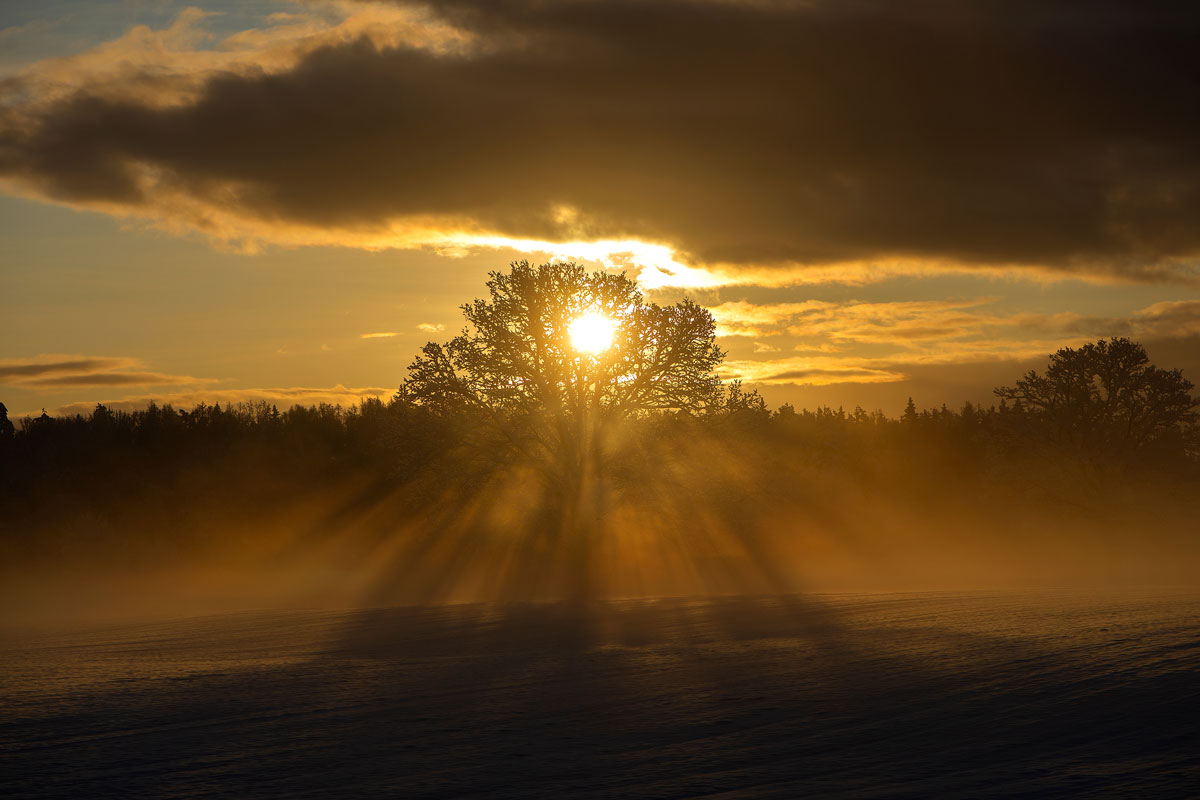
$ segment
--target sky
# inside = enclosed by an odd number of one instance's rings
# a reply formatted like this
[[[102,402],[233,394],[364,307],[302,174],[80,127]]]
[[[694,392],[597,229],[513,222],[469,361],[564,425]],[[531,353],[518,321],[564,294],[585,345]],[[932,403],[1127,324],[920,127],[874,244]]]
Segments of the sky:
[[[461,327],[460,305],[483,293],[487,273],[518,259],[568,258],[630,274],[654,303],[692,297],[712,311],[728,357],[721,374],[761,390],[770,405],[865,407],[897,416],[910,396],[922,407],[993,401],[992,387],[1013,382],[1059,348],[1119,335],[1143,342],[1154,362],[1200,382],[1200,65],[1195,57],[1200,11],[1191,3],[1036,0],[451,0],[427,3],[328,0],[176,3],[164,0],[0,1],[0,398],[15,416],[172,402],[350,403],[395,392],[419,346]]]

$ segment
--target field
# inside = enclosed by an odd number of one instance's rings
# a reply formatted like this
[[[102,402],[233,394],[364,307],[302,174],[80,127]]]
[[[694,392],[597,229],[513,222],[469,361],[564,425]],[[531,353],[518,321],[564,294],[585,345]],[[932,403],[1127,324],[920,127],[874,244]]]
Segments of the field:
[[[582,607],[551,605],[455,605],[342,610],[273,611],[5,632],[0,665],[0,795],[7,797],[779,797],[1200,796],[1200,594],[1185,592],[1042,592],[825,595],[629,601]]]

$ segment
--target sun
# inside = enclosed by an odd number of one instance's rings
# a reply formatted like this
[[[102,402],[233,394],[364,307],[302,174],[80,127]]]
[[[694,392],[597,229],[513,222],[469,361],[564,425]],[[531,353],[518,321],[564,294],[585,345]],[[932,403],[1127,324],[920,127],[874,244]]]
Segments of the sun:
[[[578,317],[569,324],[568,331],[572,346],[579,351],[594,354],[598,354],[608,349],[612,344],[617,323],[607,317],[597,312],[588,312]]]

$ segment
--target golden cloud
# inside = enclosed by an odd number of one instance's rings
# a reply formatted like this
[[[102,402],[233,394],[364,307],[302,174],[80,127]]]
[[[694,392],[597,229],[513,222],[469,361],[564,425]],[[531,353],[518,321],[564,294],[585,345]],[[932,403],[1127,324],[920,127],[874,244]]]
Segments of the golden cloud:
[[[755,383],[821,386],[842,383],[882,383],[906,380],[914,368],[1023,361],[1040,358],[1065,346],[1076,346],[1108,336],[1127,336],[1147,341],[1200,336],[1200,301],[1165,301],[1148,306],[1125,317],[1100,317],[1067,312],[1046,315],[1019,313],[1004,315],[977,310],[990,301],[985,298],[966,301],[925,301],[882,303],[786,303],[757,306],[744,302],[721,304],[722,319],[732,320],[750,335],[780,337],[800,334],[814,339],[795,345],[794,350],[806,354],[758,360],[733,360],[725,363],[723,377]],[[864,355],[861,348],[888,345],[891,351],[885,355]],[[756,354],[778,352],[779,347],[754,347]]]
[[[726,380],[742,380],[748,383],[765,384],[789,384],[813,386],[853,383],[887,383],[905,380],[907,376],[903,372],[856,363],[854,359],[840,360],[826,359],[786,358],[760,361],[730,361],[723,366],[721,377]]]

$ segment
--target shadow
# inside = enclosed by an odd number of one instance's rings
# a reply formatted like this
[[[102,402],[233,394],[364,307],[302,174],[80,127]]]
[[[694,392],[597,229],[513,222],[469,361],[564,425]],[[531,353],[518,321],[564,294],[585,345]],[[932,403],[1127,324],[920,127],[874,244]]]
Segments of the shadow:
[[[791,596],[645,600],[574,606],[551,604],[476,604],[203,618],[18,643],[4,655],[8,679],[0,731],[0,792],[13,797],[302,797],[306,796],[505,797],[798,797],[1061,796],[1065,795],[1186,796],[1200,791],[1200,715],[1194,685],[1200,641],[1196,598],[1136,598],[1120,602],[1058,596],[1031,601],[1021,595],[921,595],[814,597]]]

